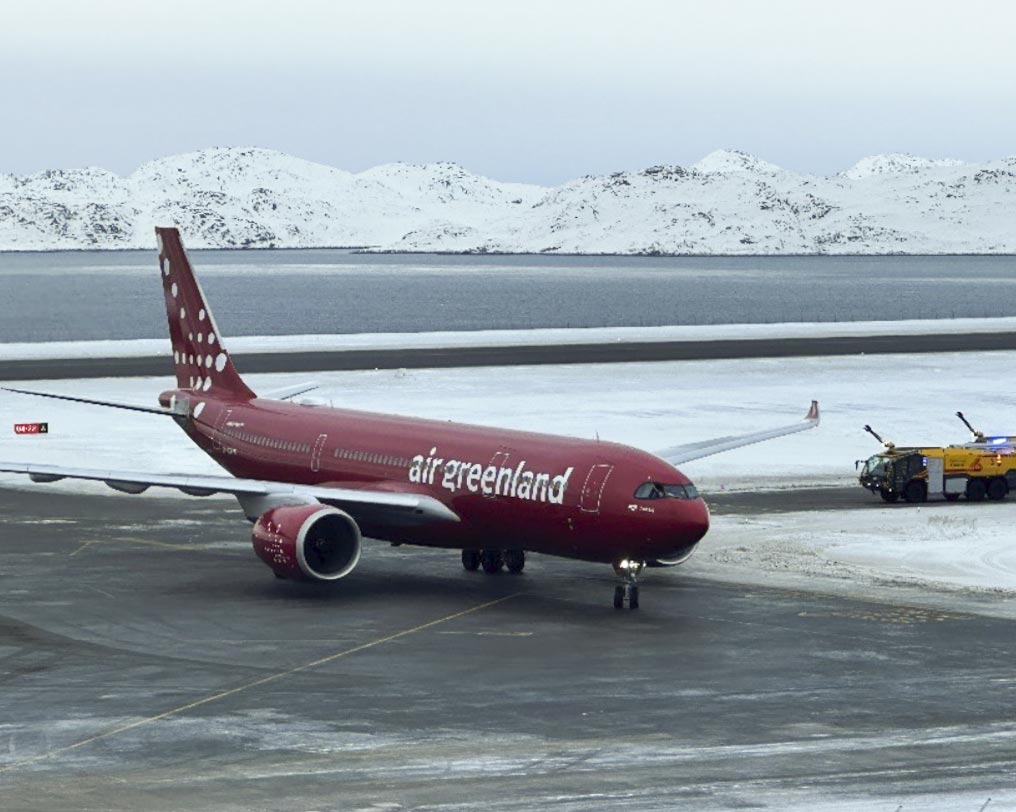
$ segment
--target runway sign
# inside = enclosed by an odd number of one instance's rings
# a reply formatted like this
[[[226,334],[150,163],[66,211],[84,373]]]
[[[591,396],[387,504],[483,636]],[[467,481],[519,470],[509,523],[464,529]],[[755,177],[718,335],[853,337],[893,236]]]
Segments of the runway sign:
[[[19,435],[42,434],[48,433],[48,422],[37,422],[33,423],[14,423],[14,433]]]

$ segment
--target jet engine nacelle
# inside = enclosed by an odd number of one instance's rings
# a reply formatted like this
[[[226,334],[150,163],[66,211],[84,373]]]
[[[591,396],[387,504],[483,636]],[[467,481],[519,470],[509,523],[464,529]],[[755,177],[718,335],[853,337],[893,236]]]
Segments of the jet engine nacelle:
[[[361,553],[361,535],[359,527],[352,517],[337,508],[320,504],[277,507],[265,512],[255,523],[252,540],[255,552],[279,577],[306,580],[337,580],[349,574],[357,564]]]
[[[658,558],[647,562],[648,566],[653,567],[669,567],[681,564],[688,560],[698,546],[698,542],[695,542],[677,551],[666,558]]]

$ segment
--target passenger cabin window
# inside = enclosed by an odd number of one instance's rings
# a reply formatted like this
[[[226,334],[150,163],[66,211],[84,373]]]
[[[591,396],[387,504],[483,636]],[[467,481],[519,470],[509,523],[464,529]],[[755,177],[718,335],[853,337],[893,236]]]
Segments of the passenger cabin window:
[[[692,485],[678,485],[655,482],[644,482],[634,492],[634,498],[647,500],[670,498],[679,499],[694,499],[698,497],[697,489]]]

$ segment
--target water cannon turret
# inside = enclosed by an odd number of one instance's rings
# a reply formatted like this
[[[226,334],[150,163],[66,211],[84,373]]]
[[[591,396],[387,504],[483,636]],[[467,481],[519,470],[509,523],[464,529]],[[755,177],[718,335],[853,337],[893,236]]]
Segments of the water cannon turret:
[[[972,434],[975,442],[985,442],[985,437],[984,433],[977,430],[970,424],[961,411],[957,411],[956,415],[964,424]]]
[[[884,440],[878,433],[874,431],[870,425],[865,425],[864,430],[869,433],[888,450],[891,450],[895,448],[895,444],[891,441]]]

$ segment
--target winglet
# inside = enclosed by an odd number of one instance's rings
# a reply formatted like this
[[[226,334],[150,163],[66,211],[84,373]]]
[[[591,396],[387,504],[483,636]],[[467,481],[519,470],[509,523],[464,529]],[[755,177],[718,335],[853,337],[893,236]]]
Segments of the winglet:
[[[812,400],[810,408],[805,419],[812,422],[817,426],[820,421],[820,417],[819,404],[817,400]]]

